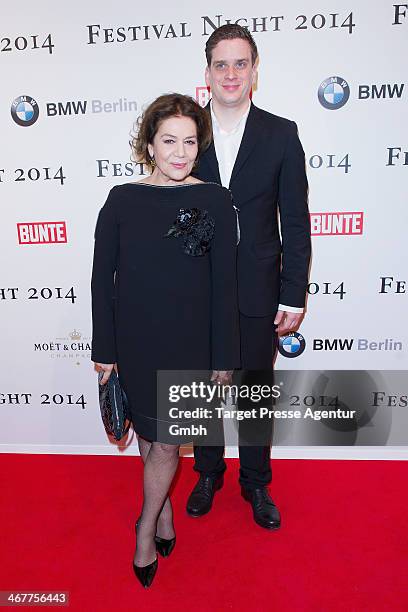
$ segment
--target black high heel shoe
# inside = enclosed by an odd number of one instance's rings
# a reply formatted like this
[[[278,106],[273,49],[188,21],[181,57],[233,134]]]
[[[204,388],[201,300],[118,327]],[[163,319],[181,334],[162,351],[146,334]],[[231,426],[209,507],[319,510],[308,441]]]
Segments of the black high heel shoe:
[[[154,539],[156,545],[156,549],[159,554],[164,558],[169,556],[173,550],[175,546],[176,541],[176,537],[169,539],[162,538],[158,536],[155,536]],[[140,517],[136,520],[135,529],[137,532],[137,528]]]
[[[156,549],[159,554],[164,558],[169,556],[173,550],[175,546],[176,541],[176,537],[170,539],[166,539],[156,536],[155,536],[154,540],[156,545]]]
[[[146,566],[140,567],[135,565],[133,560],[133,566],[134,572],[136,576],[144,588],[150,587],[152,583],[156,573],[158,565],[158,557],[150,564]]]
[[[136,576],[144,588],[150,587],[156,574],[158,566],[158,560],[157,555],[155,560],[151,563],[145,566],[137,566],[133,560],[133,569]],[[138,521],[137,520],[135,527],[136,535],[137,531]]]

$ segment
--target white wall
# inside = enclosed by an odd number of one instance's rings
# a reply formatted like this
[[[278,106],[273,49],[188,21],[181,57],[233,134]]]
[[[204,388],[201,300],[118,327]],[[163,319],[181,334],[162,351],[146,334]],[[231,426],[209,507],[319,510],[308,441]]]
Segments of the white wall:
[[[327,8],[319,2],[206,2],[200,5],[159,1],[150,5],[124,1],[119,4],[93,1],[65,6],[46,0],[35,6],[23,0],[2,10],[0,54],[2,85],[0,92],[0,124],[2,148],[0,163],[1,224],[0,327],[2,366],[0,384],[0,451],[11,452],[119,453],[118,448],[107,441],[99,415],[96,380],[90,361],[90,273],[95,219],[111,186],[139,178],[140,167],[134,167],[134,176],[125,176],[125,163],[130,163],[129,132],[142,107],[161,93],[175,91],[196,96],[196,88],[204,87],[204,44],[212,30],[210,22],[242,19],[253,33],[260,51],[259,80],[253,99],[258,106],[296,121],[307,158],[311,213],[363,212],[362,234],[313,236],[312,292],[308,301],[308,313],[301,330],[307,349],[297,359],[278,358],[277,367],[319,370],[407,370],[406,285],[407,278],[407,185],[408,151],[406,62],[408,34],[408,7],[383,0],[374,3],[364,0],[346,5],[336,0]],[[275,456],[404,457],[404,447],[366,448],[357,445],[353,448],[277,448]],[[52,244],[18,244],[16,223],[66,222],[67,242]],[[348,103],[336,110],[328,110],[318,102],[318,85],[331,75],[346,79],[350,92]],[[10,114],[11,102],[23,94],[36,99],[40,118],[28,128],[17,124]],[[350,350],[317,350],[315,339],[354,339]],[[86,113],[52,115],[52,104],[86,101]],[[391,350],[356,350],[359,338],[378,343],[389,338]],[[360,86],[376,86],[379,97],[359,98]],[[119,102],[115,112],[91,112],[100,109],[99,99],[105,104]],[[104,43],[104,28],[112,28],[105,35],[115,41],[126,31],[127,41]],[[95,33],[100,25],[99,36],[89,45],[90,27]],[[50,33],[53,49],[40,47]],[[381,277],[393,277],[381,292]],[[343,282],[344,296],[332,293]],[[130,41],[132,25],[139,40]],[[401,95],[390,97],[394,84]],[[126,452],[137,453],[134,442]]]

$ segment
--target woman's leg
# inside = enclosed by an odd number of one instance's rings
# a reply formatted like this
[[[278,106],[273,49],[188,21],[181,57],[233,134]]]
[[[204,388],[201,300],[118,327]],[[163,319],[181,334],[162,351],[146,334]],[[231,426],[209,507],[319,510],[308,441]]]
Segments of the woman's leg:
[[[165,501],[178,465],[179,455],[179,446],[163,444],[158,442],[152,442],[144,463],[144,494],[143,507],[137,530],[137,547],[134,560],[136,565],[145,566],[153,562],[156,557],[156,549],[154,539],[157,527],[157,520]]]
[[[162,538],[168,539],[172,539],[175,535],[173,520],[173,512],[170,497],[167,496],[158,518],[156,535]],[[138,442],[140,454],[144,464],[150,449],[152,443],[138,434]]]

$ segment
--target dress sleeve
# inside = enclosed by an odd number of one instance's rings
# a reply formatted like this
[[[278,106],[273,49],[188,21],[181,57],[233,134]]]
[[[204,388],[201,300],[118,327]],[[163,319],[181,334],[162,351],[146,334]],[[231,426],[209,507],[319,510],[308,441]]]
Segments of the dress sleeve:
[[[115,327],[114,322],[115,276],[117,265],[119,245],[119,229],[116,210],[117,198],[115,187],[110,192],[107,199],[98,216],[95,232],[94,254],[91,284],[92,308],[92,347],[91,360],[97,362],[111,364],[116,362]]]
[[[237,220],[230,192],[223,188],[212,210],[215,210],[215,231],[210,251],[211,263],[212,291],[212,315],[211,328],[212,350],[212,370],[232,370],[240,367],[240,349],[236,259],[237,255]]]

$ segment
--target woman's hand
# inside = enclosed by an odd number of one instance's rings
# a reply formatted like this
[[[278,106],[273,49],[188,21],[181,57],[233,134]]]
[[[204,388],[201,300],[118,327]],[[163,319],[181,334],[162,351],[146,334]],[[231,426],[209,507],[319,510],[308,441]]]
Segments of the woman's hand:
[[[232,381],[232,377],[233,371],[218,371],[214,370],[211,377],[211,382],[222,385],[231,385]]]
[[[100,381],[101,386],[102,385],[106,384],[109,379],[109,378],[114,367],[117,373],[117,368],[116,364],[114,364],[94,363],[95,369],[98,373],[103,372],[104,373]]]

